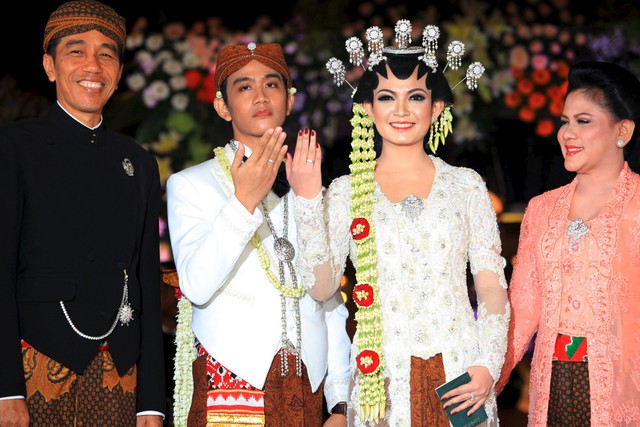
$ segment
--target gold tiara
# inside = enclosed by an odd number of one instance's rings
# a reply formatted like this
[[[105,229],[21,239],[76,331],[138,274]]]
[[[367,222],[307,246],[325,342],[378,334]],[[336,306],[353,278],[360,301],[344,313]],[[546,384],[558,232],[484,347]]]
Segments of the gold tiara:
[[[396,47],[384,47],[384,35],[382,29],[376,25],[367,29],[365,35],[369,55],[367,56],[364,49],[364,43],[358,38],[354,36],[347,39],[345,43],[346,50],[349,55],[349,62],[355,66],[359,66],[366,70],[372,70],[374,66],[387,59],[384,53],[401,54],[422,54],[417,58],[421,60],[435,72],[439,65],[436,56],[440,34],[439,26],[427,25],[422,31],[422,46],[410,46],[411,42],[412,25],[409,20],[401,19],[395,24],[395,39]],[[456,70],[462,66],[462,58],[465,53],[465,45],[461,41],[455,40],[448,45],[446,56],[446,64],[442,70],[443,74],[449,68]],[[334,83],[338,86],[347,83],[355,93],[356,88],[346,79],[347,70],[343,62],[335,57],[331,57],[326,64],[326,69],[332,74]],[[471,63],[468,67],[465,76],[453,86],[452,90],[465,80],[470,91],[477,89],[477,82],[485,72],[485,67],[478,61]]]

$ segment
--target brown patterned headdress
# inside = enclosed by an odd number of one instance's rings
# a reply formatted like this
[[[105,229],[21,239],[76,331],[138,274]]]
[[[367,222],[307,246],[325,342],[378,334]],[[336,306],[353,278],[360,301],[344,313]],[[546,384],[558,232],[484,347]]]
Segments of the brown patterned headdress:
[[[288,68],[281,45],[274,43],[260,44],[252,43],[244,44],[232,45],[221,48],[218,54],[215,75],[215,84],[217,93],[219,91],[222,84],[227,77],[242,68],[252,60],[255,60],[275,70],[286,78],[289,91],[293,88]]]
[[[45,52],[51,40],[92,30],[96,30],[115,41],[119,48],[120,52],[123,52],[126,38],[126,33],[125,18],[119,15],[113,8],[102,3],[96,0],[73,0],[62,4],[51,14],[45,28],[44,35],[43,48]]]

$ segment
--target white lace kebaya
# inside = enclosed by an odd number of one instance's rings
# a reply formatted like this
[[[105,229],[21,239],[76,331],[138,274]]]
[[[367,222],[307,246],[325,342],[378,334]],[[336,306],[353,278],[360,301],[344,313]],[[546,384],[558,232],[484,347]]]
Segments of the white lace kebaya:
[[[492,203],[481,177],[470,169],[451,166],[432,156],[436,171],[432,190],[427,198],[419,199],[423,208],[407,211],[405,204],[389,202],[375,181],[373,221],[375,225],[379,297],[382,313],[382,342],[385,360],[384,376],[389,382],[387,399],[392,403],[383,419],[390,426],[411,425],[411,407],[409,385],[411,355],[426,359],[442,352],[446,378],[450,379],[462,373],[472,365],[486,366],[495,380],[499,377],[506,349],[510,311],[507,298],[500,239]],[[348,255],[355,265],[355,245],[350,229],[351,184],[348,175],[333,181],[326,192],[311,200],[295,197],[295,218],[298,225],[299,254],[309,275],[322,264],[329,262],[337,282],[342,277]],[[360,419],[360,391],[357,385],[351,392],[349,409],[357,412],[353,418],[355,426],[367,425]],[[492,391],[485,404],[489,426],[498,426],[496,400]],[[477,321],[469,297],[467,279],[467,262],[470,267],[478,300]],[[351,355],[352,375],[358,371],[355,360],[360,351],[354,339]],[[330,261],[320,254],[331,253]]]

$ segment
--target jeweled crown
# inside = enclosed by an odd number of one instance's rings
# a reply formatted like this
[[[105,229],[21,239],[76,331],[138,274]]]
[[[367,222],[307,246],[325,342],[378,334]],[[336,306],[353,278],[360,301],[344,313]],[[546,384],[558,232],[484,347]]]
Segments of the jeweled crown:
[[[344,44],[349,55],[349,62],[355,66],[360,66],[371,71],[373,67],[386,59],[385,53],[402,54],[421,54],[418,58],[434,71],[439,67],[436,55],[440,33],[439,27],[434,25],[427,25],[422,32],[422,46],[410,46],[411,42],[412,25],[409,20],[401,19],[395,24],[395,39],[396,47],[384,47],[384,35],[382,29],[376,25],[367,29],[365,34],[367,43],[368,56],[366,56],[363,42],[355,36],[348,38]],[[455,40],[448,45],[446,56],[446,64],[442,70],[443,74],[449,68],[456,70],[462,66],[462,58],[465,53],[465,45],[461,41]],[[346,82],[352,89],[354,94],[356,89],[346,78],[346,67],[343,62],[335,57],[331,57],[326,64],[326,68],[332,74],[334,83],[339,86]],[[470,91],[477,89],[477,81],[484,74],[485,68],[481,63],[476,61],[471,63],[467,69],[466,75],[451,88],[453,89],[465,80]]]

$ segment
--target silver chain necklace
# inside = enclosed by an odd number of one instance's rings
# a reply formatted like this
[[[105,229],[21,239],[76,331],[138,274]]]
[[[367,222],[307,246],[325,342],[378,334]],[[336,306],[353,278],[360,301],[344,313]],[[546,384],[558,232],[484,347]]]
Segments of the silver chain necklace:
[[[71,319],[63,301],[59,301],[61,307],[65,317],[73,331],[83,338],[90,340],[102,340],[111,334],[120,320],[122,326],[127,326],[133,319],[133,309],[129,303],[128,296],[128,277],[127,270],[124,268],[124,280],[123,295],[118,312],[109,330],[105,334],[98,336],[92,336],[84,333],[79,330]]]
[[[288,198],[286,194],[283,198],[283,234],[281,238],[277,236],[273,223],[270,217],[264,200],[261,201],[261,205],[267,224],[274,239],[274,251],[278,260],[279,281],[283,287],[286,283],[285,278],[285,264],[289,271],[293,288],[298,288],[297,278],[292,261],[295,256],[295,249],[292,243],[288,239]],[[281,292],[281,331],[282,351],[280,352],[281,362],[281,374],[283,378],[289,373],[288,356],[290,354],[294,355],[296,359],[296,376],[302,376],[302,368],[301,353],[288,338],[287,329],[287,298]],[[294,311],[297,343],[299,348],[301,348],[301,325],[299,299],[294,297]],[[230,139],[230,146],[235,153],[240,142],[234,139]]]
[[[285,283],[285,265],[288,268],[293,288],[298,288],[297,278],[292,261],[295,255],[295,250],[293,245],[288,239],[288,198],[285,194],[283,198],[283,233],[280,238],[276,233],[275,228],[270,217],[264,200],[261,202],[262,210],[268,226],[274,239],[274,250],[278,260],[279,280],[283,286]],[[302,365],[299,348],[301,348],[301,327],[299,299],[294,299],[294,312],[298,350],[288,338],[287,329],[287,298],[281,293],[281,326],[282,330],[281,337],[282,344],[281,359],[281,374],[284,378],[289,372],[288,359],[288,354],[294,355],[296,362],[296,375],[300,377],[302,374]]]

